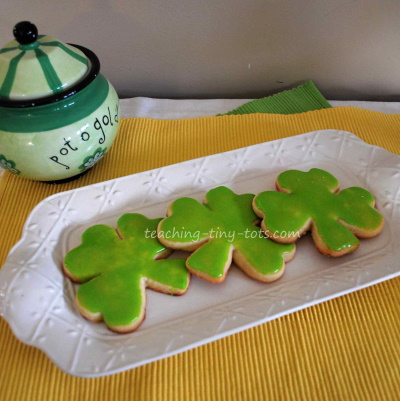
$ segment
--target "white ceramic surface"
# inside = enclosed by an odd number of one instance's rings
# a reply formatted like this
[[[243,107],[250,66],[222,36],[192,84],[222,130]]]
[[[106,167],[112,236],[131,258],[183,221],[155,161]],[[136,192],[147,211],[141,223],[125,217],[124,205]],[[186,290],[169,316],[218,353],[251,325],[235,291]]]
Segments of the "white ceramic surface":
[[[51,196],[38,205],[27,220],[22,238],[11,251],[4,266],[0,271],[0,313],[9,323],[16,336],[22,341],[41,349],[64,371],[77,376],[92,377],[115,373],[181,352],[306,307],[399,275],[400,239],[400,157],[380,148],[368,145],[352,134],[341,131],[328,130],[314,132],[206,157],[89,186]],[[225,282],[219,285],[213,285],[194,277],[187,293],[179,298],[147,291],[148,298],[146,320],[136,332],[126,335],[118,335],[111,332],[102,324],[90,323],[80,316],[74,303],[75,286],[61,273],[61,263],[66,252],[80,243],[80,236],[86,228],[95,223],[115,224],[118,217],[125,212],[140,212],[151,218],[163,216],[169,203],[180,196],[191,196],[201,200],[208,190],[219,185],[225,185],[238,193],[250,192],[255,193],[274,188],[274,181],[279,173],[290,168],[307,170],[313,167],[325,168],[340,180],[342,189],[349,186],[361,186],[371,191],[377,199],[377,206],[386,219],[384,230],[379,237],[361,241],[361,246],[356,252],[341,258],[327,258],[316,251],[308,235],[298,242],[296,257],[288,264],[284,276],[276,282],[268,284],[257,282],[247,277],[237,267],[232,267]]]

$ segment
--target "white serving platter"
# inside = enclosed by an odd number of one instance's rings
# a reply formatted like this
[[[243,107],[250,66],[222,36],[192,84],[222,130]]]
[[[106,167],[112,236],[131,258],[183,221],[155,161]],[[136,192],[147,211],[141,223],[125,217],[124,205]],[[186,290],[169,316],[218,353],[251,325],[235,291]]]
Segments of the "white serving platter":
[[[94,377],[116,373],[187,350],[307,307],[400,275],[400,156],[392,154],[381,148],[369,145],[351,133],[334,130],[323,130],[256,145],[160,168],[53,195],[38,204],[26,221],[21,239],[12,249],[0,273],[0,313],[8,322],[17,338],[44,351],[59,368],[70,374],[83,377]],[[123,335],[112,333],[101,323],[92,323],[81,317],[74,303],[75,286],[62,274],[61,265],[66,252],[79,244],[81,235],[86,228],[97,223],[115,225],[118,217],[127,212],[139,212],[150,218],[163,217],[170,202],[182,196],[189,196],[202,200],[207,191],[223,184],[238,193],[256,193],[273,189],[277,174],[288,169],[308,170],[314,167],[325,169],[338,178],[342,189],[351,186],[363,186],[376,196],[377,207],[386,219],[383,232],[376,238],[361,241],[361,246],[355,253],[339,258],[329,258],[318,253],[308,235],[298,241],[295,259],[287,264],[283,278],[273,283],[261,283],[249,278],[233,265],[224,283],[214,285],[194,277],[186,294],[180,297],[173,297],[148,290],[146,320],[135,333]]]

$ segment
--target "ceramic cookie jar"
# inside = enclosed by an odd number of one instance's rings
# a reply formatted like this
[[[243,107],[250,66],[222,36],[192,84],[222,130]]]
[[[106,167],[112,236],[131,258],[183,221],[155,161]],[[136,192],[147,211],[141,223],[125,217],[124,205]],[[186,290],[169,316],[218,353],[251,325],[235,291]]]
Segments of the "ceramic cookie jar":
[[[63,43],[51,36],[38,34],[37,28],[32,23],[25,21],[17,24],[14,28],[14,39],[0,49],[0,167],[25,178],[42,181],[60,182],[78,177],[99,161],[110,148],[118,131],[119,121],[119,101],[116,91],[105,77],[99,73],[100,69],[99,60],[93,52],[81,46]]]

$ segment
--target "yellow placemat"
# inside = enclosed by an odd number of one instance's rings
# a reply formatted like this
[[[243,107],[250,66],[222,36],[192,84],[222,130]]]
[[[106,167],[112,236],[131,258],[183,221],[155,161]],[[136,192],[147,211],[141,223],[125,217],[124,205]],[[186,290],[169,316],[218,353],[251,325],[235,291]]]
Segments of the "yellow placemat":
[[[399,400],[400,376],[400,279],[394,279],[346,296],[321,304],[172,357],[112,376],[93,379],[82,379],[69,376],[60,371],[42,352],[19,342],[12,334],[6,322],[0,319],[0,400],[69,400],[221,400]],[[352,132],[368,143],[381,146],[394,153],[400,153],[400,115],[391,115],[353,108],[340,107],[293,115],[258,114],[169,121],[142,119],[122,120],[119,136],[110,152],[93,170],[77,181],[57,186],[24,180],[6,172],[0,181],[0,266],[4,263],[7,253],[20,237],[24,221],[34,206],[46,197],[54,193],[177,162],[320,129],[340,129]]]

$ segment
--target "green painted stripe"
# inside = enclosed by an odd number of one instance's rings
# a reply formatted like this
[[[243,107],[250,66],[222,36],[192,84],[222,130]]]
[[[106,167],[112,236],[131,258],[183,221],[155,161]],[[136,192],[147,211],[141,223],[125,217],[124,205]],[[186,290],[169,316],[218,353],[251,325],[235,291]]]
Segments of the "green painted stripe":
[[[89,86],[71,97],[57,102],[42,106],[27,108],[12,108],[0,107],[0,136],[2,131],[18,133],[27,133],[47,131],[63,127],[85,118],[99,108],[108,96],[110,89],[108,81],[100,73]],[[116,112],[111,109],[111,113]]]
[[[18,45],[17,47],[13,47],[0,49],[0,54],[15,50],[19,49],[18,48]]]
[[[86,58],[75,52],[66,46],[62,43],[61,42],[53,41],[54,42],[49,42],[41,43],[41,46],[52,46],[61,48],[64,51],[72,57],[86,65],[88,65],[88,61]]]
[[[62,83],[50,61],[48,55],[40,49],[34,49],[35,53],[41,66],[45,76],[47,82],[52,92],[55,93],[59,92],[62,88]]]
[[[0,89],[0,97],[2,97],[6,99],[9,99],[11,91],[15,78],[18,64],[21,59],[25,54],[25,51],[22,51],[21,53],[16,56],[10,61],[8,70],[3,83]]]

